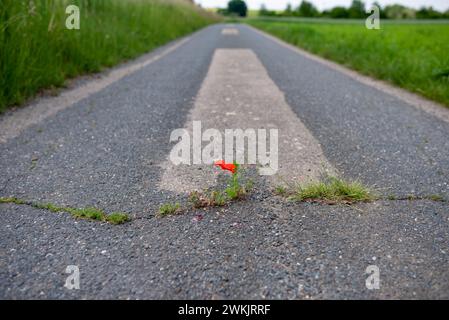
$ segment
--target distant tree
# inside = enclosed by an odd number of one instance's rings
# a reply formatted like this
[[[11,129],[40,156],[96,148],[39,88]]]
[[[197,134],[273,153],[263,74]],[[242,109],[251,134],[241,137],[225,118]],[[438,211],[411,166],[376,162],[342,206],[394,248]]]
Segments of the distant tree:
[[[286,8],[282,14],[284,16],[291,16],[293,15],[293,11],[292,6],[290,3],[288,3]]]
[[[385,12],[385,11],[382,7],[378,2],[374,2],[373,5],[373,6],[377,6],[379,8],[380,18],[382,19],[387,18]]]
[[[260,9],[258,13],[259,16],[276,16],[276,12],[271,10],[268,10],[265,5],[266,4],[262,4]]]
[[[444,18],[447,19],[449,19],[449,8],[444,14]]]
[[[266,16],[267,11],[268,11],[265,5],[266,4],[261,4],[261,6],[258,13],[259,16]]]
[[[396,4],[392,5],[387,5],[384,9],[385,14],[388,19],[407,19],[414,18],[416,17],[416,13],[414,10],[404,6]]]
[[[349,18],[349,13],[347,9],[344,7],[339,6],[332,8],[330,11],[326,12],[331,18]]]
[[[319,16],[319,12],[317,8],[310,2],[303,0],[299,6],[296,11],[297,11],[298,16],[305,17],[315,17]]]
[[[444,14],[433,9],[433,7],[421,7],[416,13],[416,18],[419,19],[435,19],[444,18]]]
[[[228,6],[227,10],[229,14],[233,14],[237,15],[241,17],[246,17],[247,15],[247,10],[248,12],[247,6],[245,2],[241,0],[232,0],[228,2]]]
[[[321,12],[321,16],[326,18],[330,18],[331,17],[330,14],[330,10],[324,10]]]
[[[365,3],[359,0],[353,0],[352,4],[351,5],[348,10],[349,16],[349,18],[356,19],[360,19],[366,17],[365,7]]]
[[[224,8],[218,8],[217,11],[218,14],[225,15],[223,16],[229,15],[228,10]]]

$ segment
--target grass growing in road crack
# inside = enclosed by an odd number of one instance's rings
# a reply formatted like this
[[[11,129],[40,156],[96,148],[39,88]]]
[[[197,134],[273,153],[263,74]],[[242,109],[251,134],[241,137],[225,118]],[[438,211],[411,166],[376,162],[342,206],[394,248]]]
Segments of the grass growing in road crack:
[[[190,193],[188,200],[194,208],[217,207],[226,205],[227,199],[226,195],[222,192],[218,191],[204,192],[194,191]]]
[[[96,208],[91,207],[85,208],[76,208],[59,206],[51,203],[38,203],[10,197],[11,198],[0,197],[0,203],[8,203],[20,205],[27,205],[37,209],[46,210],[55,213],[59,213],[66,212],[71,214],[73,218],[84,219],[94,221],[107,222],[115,225],[122,224],[131,220],[128,215],[120,212],[116,212],[108,214],[103,211]]]
[[[277,185],[279,186],[276,186],[274,190],[275,194],[276,194],[280,196],[285,196],[288,192],[286,187],[282,185]]]
[[[303,186],[299,186],[296,192],[292,198],[299,201],[323,202],[330,204],[346,203],[347,204],[358,202],[367,202],[375,200],[376,198],[370,190],[358,182],[350,182],[334,177],[328,177],[325,181],[310,183]]]
[[[172,204],[170,203],[166,203],[168,204],[163,204],[159,209],[159,215],[162,217],[166,216],[171,215],[179,214],[181,211],[181,207],[179,203]]]
[[[437,194],[433,194],[420,196],[412,194],[400,197],[398,196],[391,195],[387,197],[388,200],[405,201],[412,201],[427,200],[435,202],[447,202],[448,200],[444,197],[441,195]]]
[[[228,187],[225,189],[225,193],[226,193],[230,200],[237,200],[245,198],[248,193],[253,187],[253,183],[250,179],[246,183],[242,185],[241,181],[241,175],[240,166],[237,164],[235,164],[236,168],[231,177],[229,181]]]
[[[435,195],[431,195],[427,198],[430,200],[437,202],[445,202],[445,201],[444,197],[440,195],[434,194]]]

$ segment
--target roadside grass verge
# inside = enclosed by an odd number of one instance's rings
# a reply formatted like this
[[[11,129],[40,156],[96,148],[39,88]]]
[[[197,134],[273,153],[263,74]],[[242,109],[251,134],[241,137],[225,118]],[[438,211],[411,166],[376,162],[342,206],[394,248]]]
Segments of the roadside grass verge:
[[[322,202],[330,204],[336,204],[341,203],[350,204],[358,202],[369,202],[375,200],[376,198],[373,193],[369,189],[358,182],[347,181],[334,177],[328,177],[324,181],[311,183],[298,187],[295,193],[292,197],[294,200],[306,202],[308,201],[313,202]]]
[[[10,198],[0,197],[0,203],[9,203],[19,205],[27,205],[37,209],[49,211],[55,213],[61,213],[65,212],[71,214],[75,218],[80,219],[84,219],[94,221],[105,222],[116,225],[125,223],[131,220],[128,215],[124,213],[116,212],[108,214],[103,211],[96,208],[91,207],[85,208],[78,208],[64,207],[60,206],[50,203],[37,203],[16,198]]]
[[[349,21],[341,20],[337,21],[316,19],[312,21],[299,20],[265,19],[247,19],[247,23],[296,46],[349,67],[369,76],[381,79],[444,104],[449,107],[449,53],[449,23],[428,24],[422,23],[383,23],[380,30],[367,30],[364,25],[364,21]]]
[[[218,17],[198,7],[187,0],[60,0],[56,1],[40,0],[0,0],[0,113],[10,106],[20,104],[43,89],[64,86],[65,79],[88,73],[101,71],[103,68],[112,66],[124,60],[130,59],[149,51],[179,37],[186,35],[216,21]],[[70,3],[80,7],[80,30],[68,30],[65,26],[66,15],[65,10]]]

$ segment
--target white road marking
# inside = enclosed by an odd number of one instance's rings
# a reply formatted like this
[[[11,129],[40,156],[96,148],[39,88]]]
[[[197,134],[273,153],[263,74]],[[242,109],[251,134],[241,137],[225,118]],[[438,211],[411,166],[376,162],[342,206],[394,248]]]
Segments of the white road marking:
[[[63,91],[59,96],[39,99],[34,103],[13,112],[0,118],[0,143],[4,143],[8,140],[17,137],[24,130],[30,126],[38,123],[64,109],[95,93],[100,91],[115,82],[137,71],[162,58],[175,50],[190,40],[190,36],[175,43],[159,54],[150,57],[143,61],[121,67],[111,71],[103,77],[99,79],[94,79],[79,87]]]
[[[222,35],[239,35],[239,30],[235,28],[226,28],[222,29]]]
[[[273,36],[251,26],[247,26],[256,32],[273,41],[305,57],[342,73],[359,82],[395,97],[418,109],[422,110],[444,121],[449,123],[449,109],[438,103],[427,99],[421,96],[400,88],[394,86],[384,81],[375,79],[362,75],[355,71],[301,49],[283,41]]]
[[[266,70],[253,51],[245,49],[217,49],[214,55],[207,75],[196,98],[194,106],[187,119],[185,126],[192,137],[193,130],[192,125],[193,121],[201,121],[203,131],[210,128],[218,129],[222,133],[227,129],[246,129],[277,128],[279,132],[279,170],[277,174],[268,178],[271,183],[276,184],[286,181],[296,183],[319,179],[324,172],[335,174],[336,170],[331,166],[324,155],[319,143],[308,130],[286,102],[283,94],[269,76]],[[197,165],[193,166],[183,165],[176,166],[167,159],[162,165],[164,172],[159,186],[161,189],[181,193],[212,187],[215,183],[217,169],[210,165]],[[228,116],[235,112],[235,116]]]

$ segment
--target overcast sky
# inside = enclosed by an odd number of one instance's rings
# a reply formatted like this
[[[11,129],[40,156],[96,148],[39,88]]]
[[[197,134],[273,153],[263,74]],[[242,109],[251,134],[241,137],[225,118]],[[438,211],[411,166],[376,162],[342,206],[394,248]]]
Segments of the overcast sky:
[[[377,2],[382,6],[396,3],[405,5],[411,7],[418,8],[422,6],[432,6],[436,9],[442,11],[449,9],[449,0],[378,0]],[[260,9],[261,4],[265,4],[269,9],[280,10],[285,9],[287,3],[291,3],[295,8],[302,0],[246,0],[246,2],[251,9]],[[313,3],[321,10],[331,8],[338,5],[348,7],[353,0],[308,0]],[[226,7],[228,0],[194,0],[204,7],[212,8],[217,7]],[[365,3],[370,4],[375,1],[369,0],[365,0]]]

